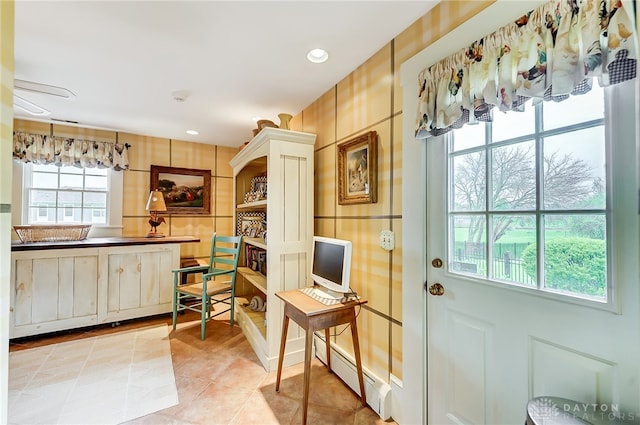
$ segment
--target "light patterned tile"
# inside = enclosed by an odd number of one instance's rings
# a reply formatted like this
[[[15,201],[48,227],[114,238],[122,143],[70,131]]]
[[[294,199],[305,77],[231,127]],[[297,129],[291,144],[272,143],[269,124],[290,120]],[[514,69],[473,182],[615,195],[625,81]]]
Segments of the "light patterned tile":
[[[54,345],[47,351],[42,347],[12,353],[10,370],[30,359],[39,369],[24,390],[12,394],[9,412],[9,423],[119,423],[127,419],[169,407],[178,402],[170,354],[170,348],[166,323],[154,328],[146,328],[58,343]],[[33,353],[47,354],[40,358],[34,358]],[[142,358],[133,354],[148,353]],[[140,343],[135,351],[136,341]]]
[[[251,389],[257,389],[264,380],[266,376],[265,370],[259,362],[250,361],[243,358],[237,358],[225,369],[225,373],[218,375],[214,381],[220,385]]]
[[[361,403],[358,395],[352,390],[336,378],[334,374],[330,373],[326,367],[322,367],[318,371],[314,370],[314,372],[321,372],[313,374],[313,379],[311,387],[310,385],[309,404],[316,406],[330,407],[343,411],[355,411]],[[345,334],[349,333],[349,339],[351,336],[349,330]]]
[[[187,360],[178,365],[175,369],[175,375],[179,377],[196,379],[210,382],[215,381],[221,376],[225,375],[230,366],[236,359],[226,351],[222,353],[211,353],[207,355],[200,354]],[[195,322],[199,333],[199,322]]]
[[[353,424],[355,419],[355,412],[339,410],[332,408],[310,404],[307,413],[307,425],[324,425],[331,424],[335,425],[342,424]],[[292,424],[298,424],[302,423],[302,407],[296,413],[292,422]]]
[[[244,403],[242,407],[231,423],[236,425],[257,424],[266,425],[291,424],[296,411],[301,407],[301,402],[285,396],[280,393],[276,393],[274,389],[263,390],[255,391]]]
[[[179,330],[171,334],[171,346],[179,404],[123,423],[130,424],[189,424],[232,423],[236,424],[257,423],[298,423],[301,418],[301,406],[303,378],[303,364],[298,364],[284,369],[279,393],[275,392],[275,372],[265,373],[252,349],[238,328],[217,320],[208,323],[206,341],[199,340],[199,321],[191,320],[196,314],[188,312],[178,320],[185,320],[185,325],[193,324],[193,330],[179,326]],[[355,419],[356,423],[380,423],[371,409],[363,409],[359,405],[357,396],[348,388],[317,359],[312,358],[312,386],[309,411],[309,423],[344,423],[345,417],[350,424]],[[156,408],[150,403],[166,398],[161,389],[148,392],[146,386],[133,387],[127,398],[127,408],[103,410],[100,406],[92,408],[93,416],[103,421],[105,417],[114,422],[122,422],[121,415],[145,414],[144,409]],[[66,397],[66,392],[58,390],[59,399],[53,397],[45,402],[38,400],[40,408],[28,410],[38,416],[26,416],[22,422],[39,423],[32,418],[51,418],[46,423],[55,423],[63,405],[62,399]],[[135,343],[128,338],[126,331],[116,333],[115,352],[133,349],[143,360],[155,353],[155,347],[145,347],[150,338],[144,336],[135,338]],[[99,368],[103,371],[97,378],[109,393],[119,393],[111,387],[122,375],[108,377],[103,373],[112,366],[104,364]],[[77,408],[74,412],[65,411],[64,421],[79,422]],[[329,405],[334,412],[338,406],[340,415],[323,417],[326,422],[320,422],[322,413],[326,410]],[[8,398],[12,406],[19,402],[20,393],[16,391],[11,391]],[[238,379],[246,382],[230,387],[221,384],[221,379],[227,379],[230,383]],[[154,372],[134,371],[134,382]],[[255,390],[236,388],[243,385],[254,386],[260,379],[262,383]],[[98,328],[91,333],[114,332],[109,328]],[[24,394],[24,403],[33,398],[34,394]],[[255,369],[246,377],[247,364],[254,364],[247,369]],[[144,322],[134,321],[133,325],[144,326]],[[106,401],[112,399],[108,394],[100,399]],[[120,329],[134,329],[124,325]],[[234,367],[240,372],[234,374]],[[54,413],[56,418],[47,415]]]
[[[9,423],[49,424],[58,423],[58,419],[63,408],[67,393],[60,391],[55,391],[45,398],[38,394],[22,393],[14,399],[12,404],[8,405]]]
[[[191,422],[203,424],[227,424],[231,422],[242,406],[238,401],[245,400],[252,394],[254,390],[236,387],[227,387],[211,383],[196,399],[192,400],[188,407],[175,412],[173,416],[178,419]]]
[[[373,410],[365,408],[361,408],[356,412],[355,421],[352,423],[355,425],[387,425],[396,424],[393,420],[384,420],[379,417]]]

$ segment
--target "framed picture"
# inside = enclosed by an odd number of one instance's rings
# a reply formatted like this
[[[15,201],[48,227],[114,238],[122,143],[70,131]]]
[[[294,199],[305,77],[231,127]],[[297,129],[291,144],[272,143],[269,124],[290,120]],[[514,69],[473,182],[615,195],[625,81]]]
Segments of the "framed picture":
[[[210,204],[211,170],[193,169],[170,167],[151,165],[150,190],[156,189],[162,191],[167,208],[168,214],[210,214]]]
[[[343,205],[369,203],[373,203],[377,202],[377,134],[374,130],[338,145],[338,204]]]
[[[263,222],[263,217],[256,215],[254,216],[243,216],[241,220],[241,234],[245,236],[253,238],[257,237],[258,233],[262,231],[264,227]]]
[[[247,236],[249,231],[251,227],[257,227],[256,223],[261,223],[266,230],[266,212],[251,211],[253,212],[236,212],[237,219],[236,226],[236,234],[239,235],[241,234]]]

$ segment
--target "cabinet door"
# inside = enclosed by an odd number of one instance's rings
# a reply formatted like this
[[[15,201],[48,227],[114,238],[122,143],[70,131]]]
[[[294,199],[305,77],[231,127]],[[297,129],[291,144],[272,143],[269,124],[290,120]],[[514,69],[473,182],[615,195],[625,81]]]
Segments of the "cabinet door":
[[[72,255],[62,256],[52,254],[33,258],[24,257],[14,259],[14,278],[12,289],[13,324],[16,328],[24,327],[24,331],[18,331],[15,336],[32,334],[35,329],[43,332],[59,330],[55,322],[66,321],[73,324],[73,319],[91,318],[94,322],[97,314],[98,274],[98,255]],[[90,324],[92,321],[81,321],[80,324]]]
[[[157,252],[150,252],[118,254],[109,254],[108,265],[108,301],[107,306],[108,312],[116,312],[124,310],[135,309],[171,303],[172,299],[172,276],[171,272],[172,264],[172,253],[168,251],[161,251]]]

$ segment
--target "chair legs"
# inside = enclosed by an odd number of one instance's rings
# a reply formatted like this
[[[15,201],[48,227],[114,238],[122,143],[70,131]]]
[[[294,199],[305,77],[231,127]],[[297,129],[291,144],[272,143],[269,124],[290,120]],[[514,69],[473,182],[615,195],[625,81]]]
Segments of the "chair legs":
[[[205,339],[206,326],[206,322],[209,314],[209,310],[210,304],[208,298],[209,297],[203,297],[202,301],[201,310],[201,340]],[[206,304],[206,310],[205,307],[205,302]]]
[[[177,317],[179,312],[186,309],[198,312],[200,313],[201,326],[201,340],[205,340],[206,328],[206,322],[212,318],[228,311],[230,312],[230,325],[234,326],[235,308],[234,290],[235,290],[234,280],[232,278],[231,287],[231,292],[228,297],[220,300],[215,299],[211,296],[204,294],[198,296],[183,294],[175,286],[173,293],[173,301],[172,322],[173,330],[175,330],[177,325]],[[230,308],[212,314],[213,304],[221,303],[228,304]],[[199,300],[200,302],[193,305],[187,305],[183,304],[187,299]],[[206,283],[202,286],[206,289]],[[199,309],[195,307],[199,305]],[[210,279],[204,278],[208,281]]]
[[[173,302],[172,323],[172,327],[174,331],[176,329],[177,317],[178,306],[179,298],[179,294],[176,290],[177,286],[177,282],[178,278],[176,273],[174,273],[174,281]]]
[[[230,302],[230,325],[232,326],[234,325],[234,321],[235,315],[234,316],[235,302],[235,273],[232,277],[231,284],[231,291],[229,300]]]

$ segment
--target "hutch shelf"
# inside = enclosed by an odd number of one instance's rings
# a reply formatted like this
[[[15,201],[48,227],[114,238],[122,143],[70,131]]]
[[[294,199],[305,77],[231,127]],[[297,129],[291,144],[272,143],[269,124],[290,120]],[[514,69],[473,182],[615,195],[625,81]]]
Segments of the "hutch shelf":
[[[235,212],[236,232],[244,234],[236,285],[236,311],[238,323],[267,371],[275,371],[277,367],[284,307],[282,302],[275,296],[275,292],[308,286],[313,230],[313,168],[315,135],[301,132],[265,127],[230,162],[233,169],[234,179]],[[284,364],[289,365],[301,362],[304,357],[304,333],[296,326],[290,326],[288,334]],[[259,229],[257,235],[253,221]]]

